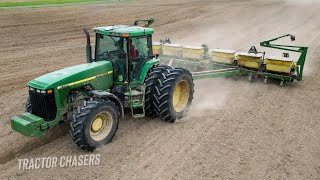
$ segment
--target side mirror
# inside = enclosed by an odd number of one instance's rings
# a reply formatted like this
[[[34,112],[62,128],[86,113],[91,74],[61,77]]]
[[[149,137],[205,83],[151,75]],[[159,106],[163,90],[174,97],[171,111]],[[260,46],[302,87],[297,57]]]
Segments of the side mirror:
[[[290,37],[291,41],[295,41],[295,36],[294,35],[290,35]]]

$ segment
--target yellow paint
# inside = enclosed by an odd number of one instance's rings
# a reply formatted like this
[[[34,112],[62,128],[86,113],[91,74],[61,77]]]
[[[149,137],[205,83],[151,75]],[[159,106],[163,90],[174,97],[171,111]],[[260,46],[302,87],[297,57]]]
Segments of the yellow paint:
[[[215,62],[223,63],[228,64],[232,64],[234,60],[235,56],[235,51],[231,51],[217,50],[213,50],[212,52],[211,50],[210,56],[211,60]]]
[[[161,45],[159,44],[160,45],[155,45],[155,43],[152,47],[153,51],[153,54],[161,54]]]
[[[259,64],[260,64],[262,60],[261,56],[253,55],[238,54],[237,53],[236,58],[238,62],[238,65],[249,68],[255,69],[259,69]]]
[[[296,67],[295,63],[291,60],[287,61],[289,60],[273,59],[268,58],[264,60],[264,62],[266,65],[266,70],[269,71],[277,72],[282,73],[290,73],[291,67],[295,68]]]
[[[204,49],[202,48],[195,48],[183,47],[183,52],[186,53],[199,54],[203,54],[204,53]]]
[[[103,118],[101,116],[97,116],[93,121],[91,127],[92,132],[96,132],[100,130],[103,126]]]
[[[172,56],[178,57],[182,57],[183,52],[182,50],[182,46],[180,45],[168,44],[164,44],[162,47],[162,51],[163,55]]]
[[[114,71],[108,71],[108,72],[98,75],[87,78],[80,80],[70,83],[63,85],[57,87],[57,89],[61,89],[63,88],[72,86],[78,84],[86,82],[92,80],[96,78],[98,78],[105,75],[110,74]]]
[[[189,94],[190,88],[187,82],[183,80],[184,81],[180,81],[175,87],[173,93],[172,99],[173,107],[176,112],[180,112],[184,110],[186,108],[189,98]]]
[[[258,69],[259,67],[259,63],[254,61],[245,61],[241,60],[240,63],[238,60],[238,65],[245,67],[250,68]]]
[[[187,58],[196,59],[202,59],[204,55],[204,48],[202,47],[194,47],[184,46],[182,52],[183,50],[183,57]]]
[[[113,119],[111,114],[107,111],[102,111],[95,116],[91,122],[90,131],[89,130],[91,138],[96,141],[100,141],[104,139],[110,134],[113,124]]]

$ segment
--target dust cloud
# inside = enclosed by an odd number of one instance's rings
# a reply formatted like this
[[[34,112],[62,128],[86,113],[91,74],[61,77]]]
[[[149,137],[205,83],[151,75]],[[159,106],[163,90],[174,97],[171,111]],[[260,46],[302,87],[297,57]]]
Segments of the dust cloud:
[[[291,4],[297,4],[295,5],[304,4],[309,4],[307,5],[313,4],[317,4],[315,3],[319,4],[320,2],[319,0],[285,0],[286,3]]]
[[[222,79],[212,79],[200,80],[196,82],[195,87],[195,100],[193,104],[192,105],[193,111],[197,112],[210,110],[214,110],[222,108],[226,103],[226,99],[231,90],[224,88],[223,89],[223,84],[228,84],[224,78],[220,78]]]
[[[250,83],[246,78],[241,78],[236,81],[234,77],[229,77],[225,78],[215,78],[199,80],[195,81],[195,86],[194,99],[190,108],[190,112],[187,118],[197,117],[201,116],[206,113],[226,109],[229,103],[232,103],[234,100],[230,98],[234,93],[239,94],[239,99],[246,95],[251,93],[256,90],[254,83]]]

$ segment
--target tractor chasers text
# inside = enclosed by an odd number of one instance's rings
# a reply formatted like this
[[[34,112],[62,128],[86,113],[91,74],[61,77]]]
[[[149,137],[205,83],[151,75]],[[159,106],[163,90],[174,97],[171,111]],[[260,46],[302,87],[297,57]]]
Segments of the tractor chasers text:
[[[18,159],[18,164],[19,170],[30,170],[46,168],[54,168],[58,167],[62,168],[67,167],[88,166],[92,166],[99,165],[101,161],[100,160],[100,154],[86,154],[84,155],[64,156],[58,157],[54,156],[38,158],[22,159]]]

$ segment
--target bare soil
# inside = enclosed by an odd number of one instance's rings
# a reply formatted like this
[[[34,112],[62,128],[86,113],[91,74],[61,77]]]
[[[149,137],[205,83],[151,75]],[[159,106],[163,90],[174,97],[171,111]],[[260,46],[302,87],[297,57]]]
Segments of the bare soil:
[[[145,1],[125,3],[77,5],[62,7],[4,9],[0,10],[0,123],[0,179],[158,179],[320,179],[320,127],[319,123],[320,111],[319,93],[320,87],[320,51],[320,4],[316,1],[296,1],[292,0],[274,1],[252,0],[181,0],[177,1],[161,0]],[[84,26],[89,27],[114,24],[132,24],[135,19],[153,17],[157,20],[153,27],[156,31],[154,39],[170,37],[173,42],[188,45],[200,45],[204,42],[213,48],[233,49],[239,51],[246,51],[253,45],[259,46],[259,41],[289,33],[295,34],[297,41],[293,44],[309,46],[305,72],[303,81],[280,87],[277,82],[263,84],[261,80],[251,83],[244,79],[236,81],[231,78],[222,78],[197,81],[195,85],[195,97],[189,115],[184,119],[173,124],[165,123],[158,119],[134,119],[127,115],[121,123],[113,143],[98,149],[96,153],[101,154],[101,164],[97,166],[43,169],[39,170],[18,170],[18,159],[51,156],[76,155],[85,153],[76,148],[66,132],[68,126],[64,125],[49,132],[44,139],[38,139],[25,137],[13,131],[10,126],[10,117],[22,112],[27,94],[26,82],[38,76],[64,67],[85,63],[85,39],[81,29]],[[278,55],[281,53],[260,48],[270,54]]]

